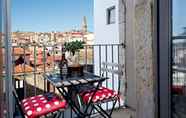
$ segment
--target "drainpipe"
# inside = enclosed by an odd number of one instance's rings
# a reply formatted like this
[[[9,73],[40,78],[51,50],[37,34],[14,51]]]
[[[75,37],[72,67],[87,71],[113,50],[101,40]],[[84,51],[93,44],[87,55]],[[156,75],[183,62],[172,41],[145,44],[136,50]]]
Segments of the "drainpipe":
[[[6,101],[7,110],[6,117],[9,118],[13,118],[13,102],[12,87],[13,83],[12,85],[12,51],[11,34],[11,29],[10,22],[11,24],[10,15],[10,1],[12,0],[3,0],[3,11],[4,9],[3,13],[4,19],[3,17],[4,21],[4,30],[5,36],[4,40],[5,48],[5,78],[6,76],[5,81],[5,86],[6,86],[5,90],[6,94],[6,99],[5,97]]]

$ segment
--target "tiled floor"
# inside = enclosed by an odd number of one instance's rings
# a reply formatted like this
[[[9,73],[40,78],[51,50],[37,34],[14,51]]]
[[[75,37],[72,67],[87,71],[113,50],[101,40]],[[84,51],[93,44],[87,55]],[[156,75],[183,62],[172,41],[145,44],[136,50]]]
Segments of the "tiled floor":
[[[113,112],[112,118],[132,118],[130,115],[130,114],[127,110],[123,109],[119,109],[121,110],[117,110]],[[104,118],[97,115],[91,118]],[[70,116],[69,115],[65,115],[64,118],[70,118]],[[22,118],[19,116],[15,116],[17,117],[13,117],[16,118]]]
[[[129,111],[125,109],[118,109],[120,110],[115,110],[113,113],[112,118],[132,118]]]

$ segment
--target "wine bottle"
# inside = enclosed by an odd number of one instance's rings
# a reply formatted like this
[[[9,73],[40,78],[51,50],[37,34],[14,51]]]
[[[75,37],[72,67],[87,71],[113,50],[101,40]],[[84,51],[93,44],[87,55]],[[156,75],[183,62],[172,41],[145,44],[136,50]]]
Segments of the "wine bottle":
[[[60,71],[62,77],[65,78],[67,77],[68,73],[68,63],[66,58],[65,57],[65,53],[63,53],[62,56],[61,60],[60,69],[61,73]]]

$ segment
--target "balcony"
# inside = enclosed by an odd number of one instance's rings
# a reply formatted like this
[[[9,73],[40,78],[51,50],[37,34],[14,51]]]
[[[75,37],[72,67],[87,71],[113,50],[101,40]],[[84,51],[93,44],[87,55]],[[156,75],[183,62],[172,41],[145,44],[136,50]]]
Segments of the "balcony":
[[[46,73],[51,72],[56,72],[60,69],[56,68],[61,58],[62,53],[61,50],[62,45],[58,44],[53,45],[44,45],[40,46],[36,45],[22,46],[16,46],[12,47],[13,65],[13,82],[16,88],[20,100],[33,96],[41,94],[48,92],[52,92],[58,94],[59,94],[58,90],[53,86],[48,83],[43,77]],[[124,64],[122,59],[124,55],[122,55],[124,48],[124,44],[98,44],[96,45],[85,45],[83,50],[82,48],[78,53],[78,57],[79,63],[83,66],[84,70],[101,76],[102,72],[101,68],[103,67],[102,62],[111,62],[117,64]],[[123,115],[118,115],[121,113],[123,114],[123,112],[119,112],[123,109],[124,104],[125,88],[125,71],[123,67],[123,76],[118,76],[108,72],[107,71],[106,75],[109,79],[104,82],[103,86],[107,87],[116,91],[118,91],[119,85],[122,92],[121,102],[116,104],[115,110],[116,110],[113,114],[114,118],[118,118]],[[68,108],[64,113],[64,118],[73,118],[75,115],[72,109]],[[104,109],[109,110],[111,104],[107,103],[102,104]],[[15,116],[19,116],[19,112],[15,112]],[[93,115],[98,114],[94,111]],[[123,108],[119,111],[118,108]]]

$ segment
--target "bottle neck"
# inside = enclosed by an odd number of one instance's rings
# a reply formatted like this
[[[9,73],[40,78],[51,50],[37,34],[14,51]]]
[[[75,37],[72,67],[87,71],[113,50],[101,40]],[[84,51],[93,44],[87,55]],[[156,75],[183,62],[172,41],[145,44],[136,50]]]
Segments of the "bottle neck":
[[[65,60],[65,54],[62,54],[62,60]]]

